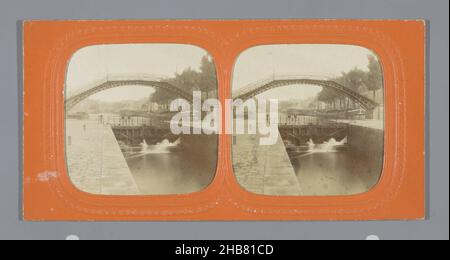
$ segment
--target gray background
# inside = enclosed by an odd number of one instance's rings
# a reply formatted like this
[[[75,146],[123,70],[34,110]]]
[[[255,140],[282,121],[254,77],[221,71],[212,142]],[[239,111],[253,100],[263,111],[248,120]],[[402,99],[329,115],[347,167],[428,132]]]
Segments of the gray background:
[[[364,239],[371,234],[377,235],[382,239],[449,239],[449,166],[448,162],[449,128],[448,114],[449,80],[449,25],[448,0],[229,0],[127,0],[16,0],[12,1],[0,0],[0,166],[0,239],[64,239],[70,234],[78,235],[82,239],[301,239]],[[429,20],[429,72],[428,107],[430,114],[428,118],[428,191],[429,211],[428,220],[417,222],[234,222],[148,223],[26,223],[19,220],[20,196],[20,163],[21,116],[21,52],[18,48],[21,40],[18,33],[18,21],[33,19],[162,19],[165,18],[223,18],[227,19],[240,18],[318,18],[425,19]]]

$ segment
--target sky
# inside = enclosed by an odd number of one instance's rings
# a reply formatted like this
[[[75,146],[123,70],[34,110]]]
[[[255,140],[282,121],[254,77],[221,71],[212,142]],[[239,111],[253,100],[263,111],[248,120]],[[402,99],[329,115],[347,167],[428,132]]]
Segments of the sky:
[[[106,75],[141,74],[171,77],[177,72],[181,72],[187,68],[198,69],[203,56],[207,55],[207,52],[200,48],[190,45],[168,44],[120,44],[116,45],[100,45],[83,48],[76,52],[70,61],[68,68],[68,72],[66,82],[66,90],[69,94],[83,89],[92,84],[106,78]],[[103,91],[90,97],[92,99],[111,102],[125,100],[137,100],[150,95],[155,90],[151,88],[136,86],[130,86]]]
[[[169,44],[118,44],[116,45],[100,45],[87,47],[76,52],[69,63],[66,84],[66,90],[68,94],[78,91],[106,78],[106,75],[129,74],[146,74],[169,77],[188,68],[199,69],[201,58],[208,54],[205,50],[191,45]],[[367,70],[368,60],[367,56],[374,54],[369,50],[362,47],[347,45],[305,44],[292,44],[288,45],[269,45],[254,47],[243,52],[238,58],[235,65],[232,82],[232,89],[236,90],[250,83],[262,80],[274,75],[300,75],[312,77],[334,77],[356,68]],[[111,102],[125,100],[137,100],[148,96],[155,91],[151,88],[135,86],[131,86],[104,91],[90,97],[92,99]],[[260,95],[259,98],[276,98],[280,100],[297,99],[307,99],[316,95],[322,88],[315,86],[292,86],[272,90]]]
[[[295,75],[315,78],[340,76],[342,72],[347,72],[355,68],[357,68],[367,71],[368,61],[367,55],[374,55],[370,50],[359,46],[345,45],[307,44],[293,44],[291,45],[272,45],[258,46],[247,50],[240,55],[236,63],[233,76],[233,90],[237,90],[253,82],[259,81],[277,75]],[[303,86],[299,89],[298,85],[271,90],[260,95],[259,98],[275,98],[280,100],[297,99],[307,99],[316,95],[322,88],[314,86]]]

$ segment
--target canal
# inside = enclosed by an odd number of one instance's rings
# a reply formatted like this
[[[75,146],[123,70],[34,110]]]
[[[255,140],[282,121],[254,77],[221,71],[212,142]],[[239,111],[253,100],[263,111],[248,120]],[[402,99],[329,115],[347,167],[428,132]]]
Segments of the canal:
[[[142,195],[170,195],[187,194],[201,191],[207,187],[212,181],[216,173],[217,159],[217,136],[212,136],[205,139],[202,135],[196,138],[203,140],[198,145],[190,139],[195,138],[180,138],[171,142],[167,138],[153,144],[148,144],[146,140],[142,140],[141,144],[129,143],[119,140],[118,142],[133,177]],[[91,120],[108,125],[135,126],[150,125],[151,121],[147,117],[131,116],[126,117],[115,114],[104,114],[99,114],[91,115]]]
[[[139,146],[129,146],[123,143],[120,143],[121,148],[131,172],[142,194],[147,195],[157,195],[186,194],[198,192],[206,188],[212,181],[215,175],[217,154],[213,154],[200,156],[192,148],[184,147],[179,140],[171,143],[168,139],[154,145],[148,145],[144,140]]]
[[[294,152],[288,150],[289,157],[300,186],[303,196],[324,196],[353,195],[366,192],[373,188],[380,179],[383,163],[383,131],[380,129],[352,126],[347,137],[342,140],[335,140],[331,137],[327,142],[316,143],[312,140],[302,145],[301,149]],[[217,136],[208,138],[204,137],[190,136],[170,141],[166,139],[154,144],[149,144],[144,140],[139,144],[132,144],[119,141],[120,147],[141,194],[146,195],[154,195],[187,194],[202,191],[212,182],[216,172],[217,162]],[[295,124],[306,124],[317,123],[313,118],[296,118]],[[99,122],[98,117],[90,118],[95,122]],[[134,120],[142,120],[133,118],[130,124],[134,124]]]
[[[382,135],[378,134],[368,137],[372,142],[358,143],[350,143],[350,139],[355,138],[354,136],[350,136],[342,140],[337,141],[333,138],[323,143],[315,144],[312,140],[307,144],[304,152],[300,153],[289,153],[292,165],[296,174],[304,196],[325,196],[354,195],[364,193],[371,190],[378,182],[381,176],[383,161],[383,140]],[[366,149],[357,147],[367,145]],[[368,131],[377,131],[375,130],[365,130]]]

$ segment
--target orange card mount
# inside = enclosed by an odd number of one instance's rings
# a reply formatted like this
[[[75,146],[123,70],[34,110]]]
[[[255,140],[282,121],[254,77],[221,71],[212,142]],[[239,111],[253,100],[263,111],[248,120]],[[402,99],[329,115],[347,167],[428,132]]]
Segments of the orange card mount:
[[[24,21],[24,78],[23,219],[29,221],[116,221],[301,220],[421,220],[425,218],[424,138],[425,106],[425,21],[291,20],[233,21]]]

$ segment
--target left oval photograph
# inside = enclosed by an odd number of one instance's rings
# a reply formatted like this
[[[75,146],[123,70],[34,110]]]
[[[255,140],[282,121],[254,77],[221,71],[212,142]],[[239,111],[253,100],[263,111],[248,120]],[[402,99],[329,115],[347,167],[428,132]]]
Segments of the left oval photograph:
[[[213,58],[205,50],[195,46],[178,44],[117,44],[89,46],[79,50],[72,56],[67,69],[65,92],[65,147],[67,168],[70,179],[74,186],[83,192],[98,195],[171,195],[188,194],[202,191],[212,183],[217,169],[219,123],[217,119],[218,112],[211,101],[218,100],[217,74]]]

